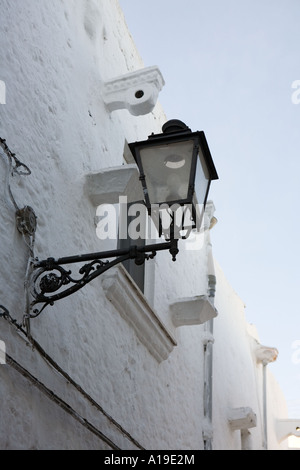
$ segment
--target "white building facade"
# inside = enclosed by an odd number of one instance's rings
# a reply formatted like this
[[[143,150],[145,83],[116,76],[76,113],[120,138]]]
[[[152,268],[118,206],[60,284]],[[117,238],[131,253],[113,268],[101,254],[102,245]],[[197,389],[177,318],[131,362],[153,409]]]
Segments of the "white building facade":
[[[0,338],[2,349],[0,372],[0,449],[195,450],[286,449],[289,430],[285,400],[267,365],[278,356],[275,348],[262,346],[253,327],[246,323],[243,305],[213,258],[212,247],[215,208],[211,200],[207,205],[203,229],[197,239],[179,241],[180,249],[175,264],[168,252],[161,252],[145,263],[143,288],[138,287],[130,271],[120,264],[95,279],[77,292],[48,306],[35,319],[32,307],[32,265],[34,259],[56,258],[118,248],[117,237],[101,241],[99,206],[105,203],[115,206],[121,196],[131,202],[140,200],[139,180],[128,143],[146,139],[152,132],[159,133],[167,119],[159,103],[159,92],[165,84],[158,67],[145,68],[129,33],[117,0],[14,0],[0,0],[1,12],[0,39],[0,80],[5,86],[5,103],[0,104],[0,189],[1,211],[0,252]]]

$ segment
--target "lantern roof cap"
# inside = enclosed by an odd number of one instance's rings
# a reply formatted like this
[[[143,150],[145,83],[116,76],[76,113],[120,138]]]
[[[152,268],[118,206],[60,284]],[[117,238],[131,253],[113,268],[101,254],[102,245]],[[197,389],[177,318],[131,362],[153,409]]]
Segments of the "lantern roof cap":
[[[191,130],[185,123],[180,120],[174,119],[168,121],[162,126],[162,130],[164,134],[170,133],[187,132],[191,132]]]

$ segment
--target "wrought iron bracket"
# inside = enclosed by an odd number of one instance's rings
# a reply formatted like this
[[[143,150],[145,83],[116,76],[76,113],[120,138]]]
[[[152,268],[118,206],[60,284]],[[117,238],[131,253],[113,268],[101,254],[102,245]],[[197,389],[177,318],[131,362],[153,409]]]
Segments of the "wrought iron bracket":
[[[164,243],[148,245],[141,247],[133,246],[128,249],[119,249],[110,251],[78,255],[56,259],[51,257],[41,261],[35,258],[32,262],[32,272],[30,286],[31,295],[34,299],[30,305],[30,309],[29,318],[36,318],[47,306],[76,292],[100,275],[112,267],[128,259],[134,259],[136,264],[141,265],[147,260],[155,257],[157,251],[168,250],[171,254],[174,262],[179,251],[177,239],[172,239]],[[76,278],[72,276],[72,271],[64,268],[64,266],[81,263],[81,267],[77,270],[80,277]]]

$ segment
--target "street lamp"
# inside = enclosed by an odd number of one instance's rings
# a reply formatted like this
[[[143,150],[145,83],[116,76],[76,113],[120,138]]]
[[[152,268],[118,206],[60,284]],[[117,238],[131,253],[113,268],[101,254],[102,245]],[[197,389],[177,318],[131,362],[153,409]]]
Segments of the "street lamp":
[[[150,135],[148,140],[128,144],[138,166],[146,205],[150,216],[155,208],[163,206],[175,211],[178,206],[189,209],[193,228],[200,228],[211,181],[219,178],[218,177],[205,136],[203,131],[192,132],[181,120],[170,120],[162,128],[163,133]]]
[[[31,293],[34,298],[31,304],[29,317],[35,318],[49,305],[72,294],[112,267],[129,259],[134,259],[135,263],[139,265],[154,257],[158,251],[169,250],[174,262],[178,253],[178,234],[174,229],[174,213],[177,207],[189,207],[193,227],[199,227],[207,198],[211,180],[218,179],[216,170],[203,132],[192,132],[183,122],[176,120],[170,120],[162,128],[163,133],[149,136],[148,140],[129,144],[130,149],[136,161],[140,174],[140,179],[142,184],[145,202],[149,215],[153,216],[153,208],[169,207],[173,217],[169,234],[165,242],[141,246],[133,246],[129,248],[71,256],[56,259],[52,258],[41,260],[35,259],[32,263]],[[62,267],[75,263],[85,263],[79,268],[78,272],[81,277],[74,278],[71,271]],[[43,304],[40,308],[36,308],[36,304]],[[199,205],[201,210],[199,215]]]

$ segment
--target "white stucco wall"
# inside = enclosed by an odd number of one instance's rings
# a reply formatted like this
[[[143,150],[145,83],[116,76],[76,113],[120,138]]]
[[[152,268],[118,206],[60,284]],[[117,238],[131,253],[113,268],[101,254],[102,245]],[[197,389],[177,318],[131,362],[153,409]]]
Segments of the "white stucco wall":
[[[228,417],[231,409],[249,407],[253,410],[257,418],[257,426],[250,429],[254,449],[283,449],[288,446],[285,440],[280,446],[275,435],[275,420],[287,418],[287,409],[285,401],[279,386],[267,366],[267,400],[267,442],[265,442],[265,434],[263,378],[263,365],[256,360],[256,348],[260,346],[259,336],[254,326],[247,323],[245,316],[245,307],[244,303],[227,281],[222,270],[215,260],[217,278],[216,305],[220,313],[214,325],[214,335],[215,339],[214,348],[214,422],[218,429],[214,442],[216,449],[230,449],[240,447],[241,436],[240,431],[232,431],[228,423]]]
[[[8,358],[7,364],[0,366],[1,417],[0,422],[0,449],[112,449],[203,449],[203,325],[174,328],[168,306],[177,299],[207,294],[207,253],[205,245],[201,251],[186,251],[183,246],[175,264],[168,253],[160,253],[146,266],[149,272],[148,299],[159,321],[152,314],[146,300],[139,296],[122,270],[114,271],[124,289],[124,306],[131,296],[138,299],[137,312],[143,311],[147,318],[144,329],[148,332],[148,320],[160,329],[160,320],[166,329],[156,348],[164,354],[165,341],[170,350],[164,360],[158,360],[149,349],[107,293],[110,278],[97,279],[76,294],[49,307],[38,317],[30,321],[30,334],[37,343],[34,348],[23,331],[0,317],[0,340],[5,341]],[[87,174],[123,164],[123,152],[126,141],[144,140],[153,132],[160,132],[166,117],[159,103],[151,113],[137,117],[124,110],[109,113],[103,102],[103,81],[144,67],[116,0],[38,0],[0,0],[1,12],[0,41],[0,79],[6,83],[6,105],[0,105],[0,135],[18,158],[30,168],[31,175],[10,178],[11,190],[19,207],[30,205],[38,216],[34,255],[41,259],[105,250],[96,235],[94,220],[96,210],[87,195],[85,184]],[[214,366],[214,448],[239,448],[238,436],[228,428],[226,414],[230,406],[251,406],[259,414],[259,389],[241,302],[218,270],[216,304],[219,314],[215,322]],[[15,225],[15,208],[7,191],[8,165],[4,153],[0,159],[1,232],[0,302],[20,326],[25,312],[24,280],[30,252]],[[261,444],[261,421],[253,432],[256,446]],[[274,417],[284,405],[281,398],[272,401]],[[64,403],[77,413],[70,414],[65,410]],[[50,358],[61,368],[59,372]]]

